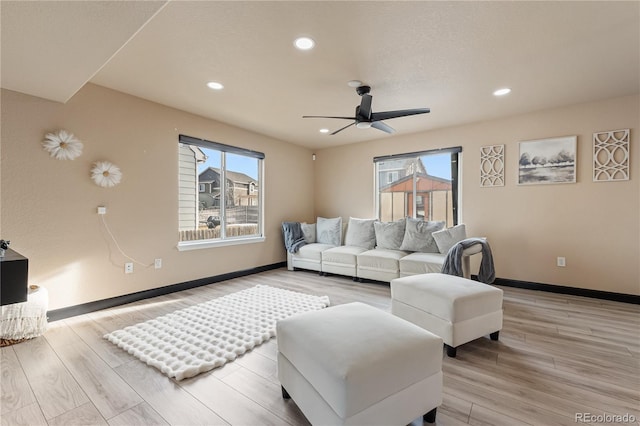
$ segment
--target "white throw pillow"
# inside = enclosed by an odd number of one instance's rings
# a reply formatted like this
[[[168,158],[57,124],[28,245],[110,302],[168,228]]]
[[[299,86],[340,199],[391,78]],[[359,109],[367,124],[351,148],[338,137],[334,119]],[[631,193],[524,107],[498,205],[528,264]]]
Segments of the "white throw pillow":
[[[442,221],[424,221],[420,219],[408,218],[406,220],[406,227],[403,240],[400,249],[405,251],[409,251],[429,253],[439,253],[439,248],[434,239],[432,234],[443,229],[446,223]]]
[[[374,226],[376,238],[377,248],[384,249],[399,250],[402,243],[405,231],[405,225],[406,221],[404,218],[394,222],[374,222]]]
[[[342,217],[332,218],[326,218],[318,217],[316,223],[316,240],[318,243],[327,244],[338,246],[342,243]]]
[[[466,235],[466,228],[464,224],[460,224],[450,228],[435,232],[434,231],[432,235],[439,249],[440,253],[445,254],[456,244],[461,241],[467,238]]]
[[[361,247],[369,250],[374,248],[376,243],[376,237],[374,225],[375,219],[361,219],[350,217],[345,238],[345,245],[350,246]]]
[[[316,225],[314,222],[313,224],[301,223],[301,227],[304,239],[307,244],[315,243],[316,241]]]

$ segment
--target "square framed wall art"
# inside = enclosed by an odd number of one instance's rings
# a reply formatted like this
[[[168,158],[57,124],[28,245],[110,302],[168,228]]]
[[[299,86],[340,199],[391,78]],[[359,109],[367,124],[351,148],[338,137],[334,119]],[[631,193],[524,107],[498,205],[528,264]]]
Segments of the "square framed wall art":
[[[577,149],[577,136],[568,136],[547,139],[524,141],[519,143],[518,185],[551,184],[576,183]]]

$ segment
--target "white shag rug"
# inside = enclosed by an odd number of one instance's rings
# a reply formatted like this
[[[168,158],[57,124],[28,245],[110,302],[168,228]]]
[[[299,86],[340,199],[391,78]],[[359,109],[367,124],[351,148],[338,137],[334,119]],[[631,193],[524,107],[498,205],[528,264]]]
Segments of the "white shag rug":
[[[329,306],[330,302],[328,296],[314,296],[264,285],[257,286],[231,294],[138,324],[106,334],[103,337],[149,365],[158,369],[168,376],[181,380],[221,366],[275,336],[276,322],[280,320],[302,312],[322,309]]]

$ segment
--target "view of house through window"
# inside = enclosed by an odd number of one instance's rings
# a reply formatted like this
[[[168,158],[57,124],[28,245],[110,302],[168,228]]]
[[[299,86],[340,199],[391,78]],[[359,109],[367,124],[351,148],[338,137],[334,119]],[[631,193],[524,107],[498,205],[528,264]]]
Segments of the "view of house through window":
[[[377,195],[376,201],[377,215],[381,221],[393,221],[406,217],[419,218],[428,221],[444,221],[447,227],[457,225],[458,159],[461,148],[448,149],[374,158]]]
[[[262,165],[264,154],[211,142],[199,140],[181,135],[179,145],[179,227],[180,241],[240,239],[262,235],[261,223]]]

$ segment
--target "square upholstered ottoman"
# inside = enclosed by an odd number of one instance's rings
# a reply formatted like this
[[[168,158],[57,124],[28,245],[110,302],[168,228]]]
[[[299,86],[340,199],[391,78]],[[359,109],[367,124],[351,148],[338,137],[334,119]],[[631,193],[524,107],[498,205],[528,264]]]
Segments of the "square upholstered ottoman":
[[[495,287],[460,277],[436,273],[431,273],[400,278],[391,281],[392,313],[417,325],[441,337],[447,346],[447,354],[451,357],[456,357],[456,347],[490,333],[491,340],[497,340],[502,327],[503,313],[502,307],[503,291]]]
[[[442,339],[435,335],[400,318],[362,303],[350,303],[291,317],[277,322],[278,374],[284,398],[291,397],[311,423],[317,425],[404,425],[421,416],[431,422],[435,421],[435,411],[442,401]]]

